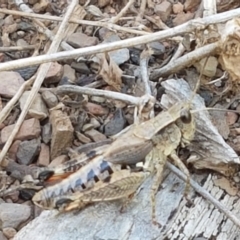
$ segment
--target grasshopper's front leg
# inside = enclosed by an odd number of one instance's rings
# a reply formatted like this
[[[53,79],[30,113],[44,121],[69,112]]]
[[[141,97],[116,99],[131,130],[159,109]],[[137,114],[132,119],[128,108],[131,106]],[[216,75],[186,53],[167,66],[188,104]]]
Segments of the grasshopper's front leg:
[[[97,182],[93,188],[89,190],[81,192],[77,192],[71,195],[67,196],[67,195],[60,197],[56,197],[53,204],[55,208],[62,212],[69,211],[76,209],[80,209],[88,204],[97,202],[117,200],[120,199],[127,198],[136,192],[136,191],[149,174],[148,172],[142,172],[144,171],[137,172],[133,172],[129,169],[119,171],[115,172],[106,180]]]
[[[159,225],[156,219],[156,215],[155,210],[156,203],[155,199],[158,188],[161,183],[162,179],[162,173],[168,156],[170,157],[179,168],[186,174],[188,178],[186,183],[185,194],[189,192],[189,183],[190,175],[188,170],[183,163],[176,154],[176,150],[179,145],[185,146],[190,142],[194,135],[195,129],[195,125],[191,115],[186,118],[180,119],[176,121],[176,124],[172,124],[160,131],[159,134],[152,138],[153,143],[155,147],[153,149],[146,157],[146,164],[149,164],[148,168],[149,168],[151,172],[156,172],[153,184],[152,185],[151,191],[152,213],[152,217],[153,223]]]

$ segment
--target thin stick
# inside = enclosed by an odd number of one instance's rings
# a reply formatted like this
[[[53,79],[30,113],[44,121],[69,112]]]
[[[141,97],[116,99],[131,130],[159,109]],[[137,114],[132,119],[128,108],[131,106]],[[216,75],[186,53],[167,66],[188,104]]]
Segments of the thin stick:
[[[39,71],[38,76],[29,95],[29,96],[26,101],[25,106],[20,115],[9,138],[6,143],[0,154],[0,165],[4,158],[14,139],[14,138],[19,130],[24,119],[40,88],[51,65],[51,63],[46,63],[48,64],[41,65]],[[78,3],[78,0],[72,0],[72,1],[68,8],[63,21],[59,27],[58,31],[48,51],[48,53],[52,53],[57,51],[60,44],[62,40],[61,36],[64,36],[64,32],[66,31],[69,17],[70,18],[73,11],[75,7]]]
[[[146,35],[119,41],[79,49],[46,55],[17,60],[0,64],[0,71],[16,69],[20,66],[23,67],[30,66],[53,61],[57,61],[61,60],[72,59],[79,56],[79,55],[84,56],[115,50],[120,48],[124,48],[134,46],[168,38],[175,36],[180,35],[187,32],[193,32],[197,27],[198,29],[201,25],[203,29],[210,24],[214,24],[227,21],[228,20],[240,16],[240,8],[222,13],[207,17],[202,19],[192,20],[188,22],[173,28],[150,34]]]
[[[217,200],[208,192],[196,182],[190,178],[190,184],[194,189],[199,194],[210,202],[221,212],[229,218],[236,226],[240,228],[240,220],[229,210],[221,203]],[[171,164],[172,163],[167,162],[166,165],[170,170],[180,178],[185,181],[187,180],[187,178],[178,168]]]
[[[142,0],[141,3],[138,15],[136,18],[136,22],[140,22],[142,19],[144,15],[144,12],[146,8],[147,2],[147,0]]]
[[[152,50],[149,48],[145,48],[142,52],[140,56],[140,65],[141,79],[144,85],[144,92],[145,96],[152,96],[149,79],[148,72],[148,63],[152,53]],[[144,105],[136,106],[134,112],[134,123],[140,123],[141,115]],[[154,117],[154,112],[152,108],[150,112],[149,110],[149,117],[152,118]]]
[[[193,51],[189,53],[188,53],[181,57],[172,61],[168,64],[160,69],[154,70],[150,76],[150,80],[154,80],[155,81],[160,77],[167,76],[171,74],[175,73],[184,68],[188,66],[193,64],[195,62],[201,60],[201,59],[210,55],[216,51],[219,47],[219,42],[215,42],[204,46]]]
[[[87,25],[99,27],[103,27],[107,28],[111,30],[121,31],[130,33],[138,35],[145,35],[150,34],[149,32],[137,30],[125,27],[120,26],[110,22],[97,21],[93,21],[87,20],[75,19],[74,17],[70,19],[69,22],[83,25]],[[7,14],[20,16],[28,18],[34,18],[47,20],[52,21],[58,21],[60,22],[64,19],[61,17],[53,16],[37,14],[35,13],[23,12],[5,9],[0,9],[0,13],[4,13]]]
[[[174,60],[177,60],[181,55],[182,57],[183,52],[184,54],[185,49],[184,45],[180,42],[178,46],[177,50],[172,57],[170,61],[170,62]]]
[[[212,1],[206,0],[201,1],[203,2],[203,9],[204,9],[203,13],[203,17],[212,16],[210,15],[215,15],[217,12],[216,7],[217,3],[216,5],[216,0],[210,0]]]
[[[152,94],[149,82],[148,69],[148,63],[151,56],[151,51],[150,49],[147,49],[143,50],[140,56],[140,67],[141,77],[144,84],[145,90],[145,94],[152,95]]]
[[[18,46],[4,47],[0,47],[0,52],[6,52],[21,51],[32,50],[36,48],[36,46],[34,45],[30,45],[28,46]]]
[[[126,14],[126,13],[131,6],[134,2],[136,0],[129,0],[125,7],[117,14],[118,15],[114,17],[109,21],[112,23],[114,23],[118,22],[121,17]]]
[[[131,104],[137,106],[141,103],[141,98],[132,96],[130,95],[124,94],[117,92],[110,91],[104,90],[95,89],[86,87],[75,86],[67,85],[62,85],[64,86],[59,86],[57,89],[57,94],[74,93],[79,94],[83,94],[103,97],[109,99],[119,100],[128,103],[126,104]]]

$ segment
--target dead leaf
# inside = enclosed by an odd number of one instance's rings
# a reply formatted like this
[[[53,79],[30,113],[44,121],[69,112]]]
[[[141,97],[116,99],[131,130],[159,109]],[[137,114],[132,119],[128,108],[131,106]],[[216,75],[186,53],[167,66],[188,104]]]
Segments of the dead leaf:
[[[222,50],[220,58],[220,62],[223,68],[229,73],[232,78],[233,81],[236,80],[240,79],[240,70],[238,64],[239,66],[240,58],[240,42],[239,44],[240,36],[240,19],[235,19],[228,21],[225,26],[225,28],[221,34],[222,38],[221,37],[222,44],[221,46]]]
[[[122,90],[121,89],[122,81],[121,77],[122,75],[122,71],[119,67],[112,59],[109,55],[108,53],[101,53],[96,55],[99,60],[99,70],[98,74],[103,78],[103,80],[111,86],[118,91]]]

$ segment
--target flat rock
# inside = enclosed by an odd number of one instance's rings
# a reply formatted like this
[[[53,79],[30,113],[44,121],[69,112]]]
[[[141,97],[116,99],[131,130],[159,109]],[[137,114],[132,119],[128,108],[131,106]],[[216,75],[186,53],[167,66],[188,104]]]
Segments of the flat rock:
[[[98,42],[98,38],[89,36],[85,34],[78,32],[71,34],[67,39],[67,43],[68,43],[74,47],[77,48],[82,48],[97,45],[99,41]]]
[[[110,120],[109,123],[108,121],[104,127],[104,134],[107,136],[111,136],[116,134],[120,132],[125,127],[126,123],[126,119],[124,117],[121,109],[117,109],[113,116]]]
[[[29,206],[21,204],[11,203],[1,203],[0,206],[0,218],[2,225],[3,230],[5,228],[12,227],[10,228],[18,229],[19,225],[23,223],[28,220],[31,214],[31,209]]]
[[[37,93],[33,102],[28,112],[28,116],[41,120],[42,120],[48,117],[48,111],[46,106],[40,94],[38,93]],[[22,95],[19,101],[20,101],[20,107],[22,111],[23,109],[26,104],[26,102],[29,96],[30,92],[31,91],[25,91]]]
[[[66,64],[63,66],[63,77],[67,77],[70,81],[74,83],[76,80],[75,69],[73,69],[70,65]]]
[[[84,107],[85,107],[86,110],[92,114],[98,116],[102,116],[108,114],[108,109],[103,107],[100,105],[95,103],[89,102],[87,102]]]
[[[92,139],[93,141],[97,142],[101,141],[106,140],[106,136],[98,131],[94,129],[93,129],[86,131],[84,134],[88,137]]]
[[[32,119],[25,120],[22,125],[20,129],[14,139],[17,140],[30,140],[36,138],[38,138],[40,135],[41,129],[39,120],[34,118],[30,118]],[[4,144],[7,141],[14,128],[15,124],[7,126],[1,130],[1,140]]]
[[[39,154],[40,150],[40,140],[38,139],[33,139],[29,141],[24,141],[19,144],[19,147],[17,153],[17,160],[20,164],[27,165],[31,164],[35,159],[38,154]]]
[[[8,154],[9,158],[14,159],[12,160],[16,160],[16,156],[18,148],[21,142],[20,140],[16,140],[16,142],[15,140],[9,149]]]
[[[166,21],[168,18],[172,10],[172,6],[171,3],[165,0],[161,3],[156,5],[154,10],[157,16],[158,15],[161,19],[162,21]]]
[[[3,71],[1,72],[0,73],[0,77],[1,81],[0,82],[0,95],[7,98],[12,98],[17,92],[24,82],[24,80],[19,73],[11,71]]]
[[[47,104],[48,108],[52,108],[56,106],[58,103],[58,101],[57,96],[50,91],[47,90],[42,92],[42,97],[45,103]]]
[[[91,72],[87,65],[83,62],[73,62],[71,65],[71,67],[77,71],[78,72],[84,74],[90,74]]]
[[[166,50],[164,45],[159,42],[155,42],[157,41],[149,43],[149,45],[153,51],[154,52],[153,54],[157,56],[157,55],[161,55],[166,52],[164,51]]]
[[[206,58],[202,59],[198,62],[193,65],[197,68],[198,72],[202,72],[202,74],[208,77],[214,77],[216,73],[217,69],[218,61],[216,57],[211,56],[209,57],[208,58],[206,63]],[[203,66],[205,66],[204,68],[203,70]]]
[[[49,165],[49,167],[54,167],[58,166],[63,163],[67,161],[68,160],[68,156],[66,155],[61,155],[53,159]]]
[[[48,166],[50,162],[50,151],[49,146],[43,143],[42,142],[41,147],[40,153],[38,159],[38,164],[41,166]]]
[[[46,123],[42,128],[42,134],[41,132],[42,141],[46,144],[48,144],[50,142],[51,138],[51,133],[52,133],[51,129],[51,125],[50,123]]]
[[[108,52],[109,55],[114,62],[118,65],[122,64],[127,61],[128,61],[130,57],[129,50],[130,49],[125,48],[121,48],[123,49],[120,49]],[[112,34],[108,36],[104,39],[103,43],[109,43],[121,40],[119,36],[115,34]]]
[[[58,83],[61,79],[63,75],[63,66],[60,64],[56,62],[53,62],[51,65],[51,66],[48,72],[44,81],[44,83],[48,84],[53,83]]]

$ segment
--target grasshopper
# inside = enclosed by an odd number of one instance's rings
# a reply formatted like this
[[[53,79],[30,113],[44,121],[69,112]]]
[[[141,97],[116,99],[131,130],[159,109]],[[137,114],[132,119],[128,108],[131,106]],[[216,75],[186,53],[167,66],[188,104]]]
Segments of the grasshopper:
[[[151,191],[152,211],[153,222],[156,223],[155,214],[155,195],[161,180],[162,172],[164,164],[169,155],[178,166],[189,177],[189,173],[186,167],[177,156],[175,151],[179,144],[185,146],[190,143],[194,135],[195,127],[194,119],[189,108],[189,103],[181,103],[173,105],[168,111],[162,112],[154,118],[139,124],[134,124],[125,132],[119,135],[119,137],[110,144],[86,152],[77,159],[70,160],[69,164],[60,166],[56,169],[45,170],[39,173],[39,177],[47,181],[67,172],[69,176],[61,181],[57,184],[47,187],[35,194],[32,201],[37,205],[47,209],[55,208],[61,211],[68,211],[77,208],[81,208],[87,204],[94,202],[120,199],[125,198],[133,194],[138,188],[146,177],[156,170],[156,177]],[[144,159],[149,154],[143,170],[137,171],[133,166]],[[157,154],[161,156],[161,161],[154,160],[149,156]],[[79,166],[78,171],[72,166]],[[75,170],[71,175],[71,170]]]

